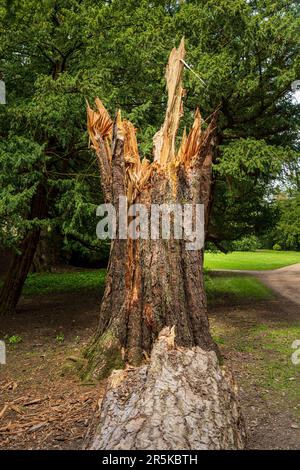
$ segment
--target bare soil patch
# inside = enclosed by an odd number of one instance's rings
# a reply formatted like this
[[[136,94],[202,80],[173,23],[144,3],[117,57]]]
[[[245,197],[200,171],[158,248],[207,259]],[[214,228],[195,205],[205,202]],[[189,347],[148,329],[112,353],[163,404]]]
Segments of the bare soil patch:
[[[18,335],[22,340],[17,344],[8,346],[7,365],[0,367],[0,449],[80,449],[90,421],[97,410],[104,390],[105,382],[97,384],[83,383],[73,371],[69,357],[77,356],[90,338],[97,324],[100,302],[98,292],[85,292],[53,294],[23,298],[16,316],[1,319],[0,338]],[[300,449],[300,398],[291,400],[284,390],[275,390],[262,380],[267,373],[272,351],[243,350],[240,345],[243,335],[262,324],[274,328],[289,324],[294,328],[300,325],[299,305],[277,296],[274,300],[250,305],[233,305],[228,299],[228,304],[210,309],[211,324],[215,335],[224,334],[225,341],[219,345],[224,355],[225,366],[233,368],[239,388],[240,399],[248,431],[248,447],[258,449]],[[292,377],[298,385],[300,378],[300,365]]]

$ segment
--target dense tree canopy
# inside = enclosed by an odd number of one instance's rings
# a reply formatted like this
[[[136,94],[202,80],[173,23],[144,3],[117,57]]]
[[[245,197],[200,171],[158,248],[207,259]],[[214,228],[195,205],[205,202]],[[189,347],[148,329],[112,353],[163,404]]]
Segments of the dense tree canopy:
[[[90,41],[88,37],[89,2],[20,2],[10,2],[10,8],[2,8],[1,12],[4,29],[1,36],[1,71],[6,83],[7,93],[7,105],[0,108],[1,144],[1,221],[7,229],[1,231],[2,241],[11,244],[24,236],[31,198],[39,184],[45,186],[47,194],[47,210],[44,221],[34,220],[29,223],[46,226],[49,231],[54,226],[58,226],[63,234],[80,241],[92,243],[94,229],[93,218],[96,204],[99,202],[98,179],[93,159],[87,150],[87,140],[85,132],[85,98],[97,91],[92,77],[87,78],[88,69],[85,67]]]
[[[161,124],[165,105],[163,70],[169,50],[185,35],[188,61],[193,71],[187,70],[185,76],[185,115],[182,126],[191,124],[193,110],[199,105],[205,120],[219,107],[218,148],[214,158],[214,189],[211,204],[212,211],[208,238],[219,245],[246,234],[258,231],[273,223],[269,202],[275,181],[287,161],[297,159],[297,131],[299,123],[299,106],[293,99],[290,84],[300,76],[299,31],[300,22],[298,2],[282,0],[209,0],[170,1],[98,0],[45,0],[41,2],[18,0],[0,2],[1,39],[0,44],[0,72],[7,86],[7,105],[0,107],[0,186],[1,244],[18,247],[21,239],[32,226],[40,226],[49,233],[57,229],[67,244],[76,244],[76,249],[88,250],[97,246],[94,234],[96,205],[101,201],[95,158],[87,149],[85,99],[92,101],[97,94],[112,114],[119,106],[138,129],[141,154],[151,158],[152,136]],[[32,197],[40,184],[45,188],[47,209],[41,219],[29,216]]]
[[[293,154],[293,158],[284,165],[280,178],[274,192],[272,207],[276,215],[276,218],[273,226],[269,228],[265,234],[265,239],[270,246],[277,245],[278,248],[289,250],[300,250],[300,162],[300,158]]]

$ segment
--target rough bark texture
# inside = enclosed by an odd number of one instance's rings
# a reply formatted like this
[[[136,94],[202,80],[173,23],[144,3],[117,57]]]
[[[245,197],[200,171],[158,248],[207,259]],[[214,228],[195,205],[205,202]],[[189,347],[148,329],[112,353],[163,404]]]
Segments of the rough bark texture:
[[[101,406],[101,415],[100,422],[93,436],[87,443],[87,447],[94,450],[130,450],[134,449],[151,450],[189,450],[243,449],[245,441],[245,430],[238,405],[233,381],[229,374],[221,369],[215,353],[205,351],[199,347],[186,348],[174,348],[174,335],[172,329],[164,328],[153,348],[150,364],[137,368],[130,367],[125,370],[115,370],[109,380],[107,392]]]
[[[187,347],[198,346],[205,350],[217,350],[209,331],[203,277],[203,250],[187,251],[186,240],[177,240],[174,236],[170,239],[124,240],[116,238],[112,243],[105,291],[102,302],[99,325],[96,336],[87,351],[88,371],[97,378],[105,375],[113,368],[119,368],[125,363],[136,365],[151,353],[152,345],[163,327],[175,325],[177,333],[176,340],[178,345]],[[106,200],[118,208],[119,196],[127,196],[129,203],[142,203],[149,208],[151,204],[204,204],[206,220],[209,208],[213,151],[217,114],[214,114],[208,127],[203,132],[200,112],[196,110],[194,123],[189,133],[184,132],[177,150],[175,144],[180,118],[183,112],[182,99],[183,94],[182,83],[184,44],[182,40],[179,48],[171,52],[166,75],[168,91],[168,100],[166,116],[162,128],[154,137],[154,161],[140,160],[134,127],[118,113],[113,123],[100,100],[96,100],[97,112],[88,107],[88,127],[91,143],[98,158],[101,180]]]
[[[112,368],[119,369],[110,376],[108,390],[102,403],[100,423],[93,438],[86,444],[88,449],[241,449],[244,445],[245,434],[232,379],[221,371],[217,356],[218,350],[210,335],[203,278],[203,250],[187,251],[186,239],[176,239],[174,231],[170,239],[155,238],[120,239],[119,232],[112,244],[105,291],[102,302],[98,329],[94,339],[87,351],[89,373],[96,377],[107,375]],[[113,123],[101,102],[96,100],[97,112],[88,107],[88,128],[92,146],[96,152],[106,202],[112,202],[119,216],[119,196],[127,196],[128,204],[141,203],[149,209],[151,204],[204,205],[206,226],[208,224],[211,196],[212,169],[217,113],[213,115],[209,126],[203,132],[200,112],[196,111],[193,127],[188,134],[184,131],[180,145],[176,148],[176,136],[183,111],[182,100],[183,93],[182,82],[184,42],[171,52],[166,75],[168,94],[167,112],[162,127],[154,136],[154,161],[140,160],[134,126],[118,113]],[[138,367],[141,363],[143,359],[146,365]]]
[[[40,236],[32,263],[31,267],[30,272],[38,273],[47,272],[52,272],[55,267],[60,263],[61,241],[59,237],[54,231],[49,234],[45,232],[47,231],[41,230]]]
[[[18,252],[13,254],[11,259],[9,268],[6,274],[4,282],[0,292],[0,314],[8,314],[14,311],[21,295],[24,284],[31,267],[32,263],[40,237],[40,227],[35,227],[30,230],[20,244]],[[29,219],[40,219],[46,216],[46,190],[41,184],[38,188],[36,193],[33,197],[31,205],[31,211]]]

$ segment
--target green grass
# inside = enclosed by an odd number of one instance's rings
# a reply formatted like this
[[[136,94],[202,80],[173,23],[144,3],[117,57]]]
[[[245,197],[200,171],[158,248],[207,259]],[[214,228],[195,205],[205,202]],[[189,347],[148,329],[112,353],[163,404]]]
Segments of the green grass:
[[[273,294],[271,290],[264,285],[257,279],[251,276],[236,276],[238,275],[230,276],[216,276],[212,277],[207,275],[205,279],[205,284],[208,301],[209,304],[213,305],[220,304],[224,304],[229,301],[243,302],[267,300],[273,298]]]
[[[300,252],[295,252],[291,251],[287,252],[282,251],[278,252],[270,250],[261,250],[254,252],[232,252],[227,254],[221,253],[212,253],[206,252],[205,255],[204,265],[206,269],[221,269],[244,270],[268,270],[275,269],[294,264],[300,263]]]
[[[73,272],[38,274],[33,274],[29,275],[24,287],[23,295],[50,294],[54,293],[83,291],[99,289],[99,297],[104,289],[106,269],[100,269],[98,270],[89,270]],[[259,301],[272,298],[272,292],[253,276],[239,276],[235,275],[217,276],[213,276],[205,275],[205,284],[209,304],[214,305],[229,302]]]
[[[60,273],[54,273],[40,274],[38,273],[29,275],[26,281],[23,292],[24,295],[47,294],[58,292],[69,292],[83,290],[100,289],[101,292],[104,286],[106,271],[105,269],[101,269],[97,270],[90,270],[74,272]]]
[[[247,369],[245,377],[252,382],[248,384],[244,384],[245,387],[250,386],[259,386],[268,399],[271,399],[269,393],[273,391],[291,402],[291,406],[299,404],[300,396],[300,365],[293,364],[292,359],[292,354],[296,351],[291,347],[295,339],[300,339],[300,328],[299,324],[277,323],[270,322],[248,325],[246,321],[243,323],[234,325],[225,319],[214,319],[212,322],[212,330],[215,341],[226,350],[232,351],[236,351],[249,354],[249,358],[244,365]]]

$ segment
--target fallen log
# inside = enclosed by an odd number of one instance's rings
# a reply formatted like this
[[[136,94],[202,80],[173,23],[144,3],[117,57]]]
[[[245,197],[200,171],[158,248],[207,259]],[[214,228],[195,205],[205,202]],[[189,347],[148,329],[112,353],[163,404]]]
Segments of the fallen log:
[[[85,448],[96,450],[189,450],[243,449],[245,444],[245,428],[237,400],[236,389],[231,376],[220,367],[216,354],[212,351],[205,351],[199,347],[183,348],[174,346],[174,328],[165,327],[154,345],[149,363],[140,367],[129,367],[124,370],[114,370],[109,379],[106,393],[101,406],[100,422]]]

